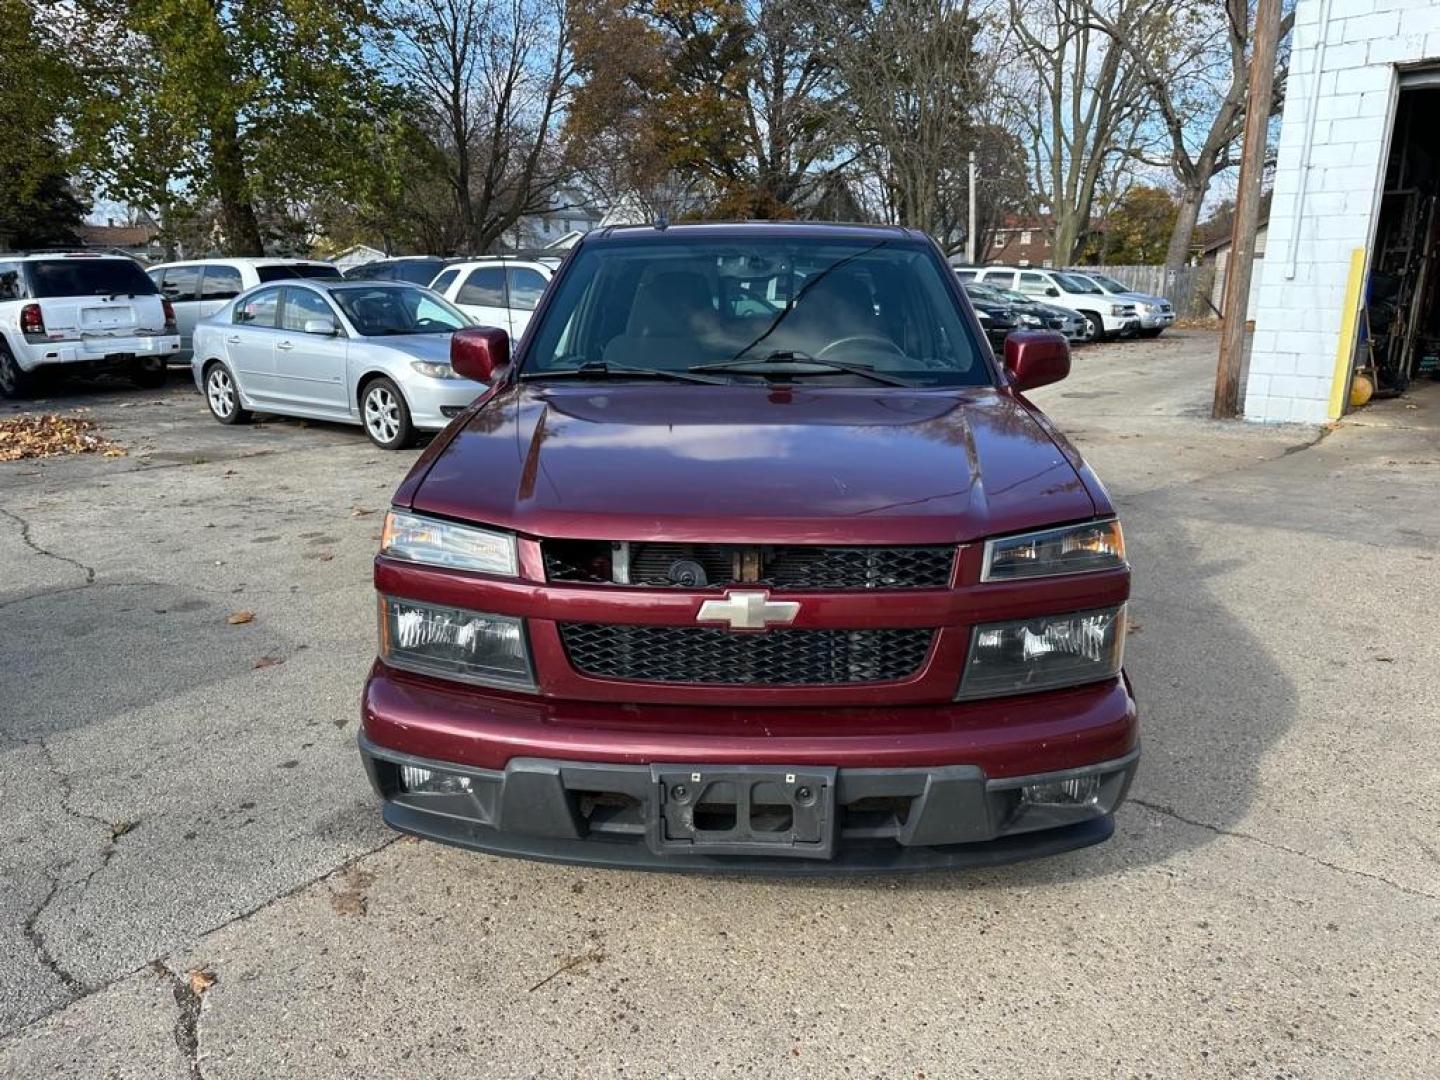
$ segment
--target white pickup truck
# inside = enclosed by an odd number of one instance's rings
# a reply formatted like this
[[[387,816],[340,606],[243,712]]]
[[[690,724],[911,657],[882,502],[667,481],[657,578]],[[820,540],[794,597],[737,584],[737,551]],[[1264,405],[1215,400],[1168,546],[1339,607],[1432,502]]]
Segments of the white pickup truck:
[[[20,398],[39,388],[46,375],[63,371],[77,373],[111,370],[121,371],[142,387],[155,387],[165,382],[167,358],[181,349],[173,310],[138,263],[128,257],[85,253],[0,255],[0,397]]]

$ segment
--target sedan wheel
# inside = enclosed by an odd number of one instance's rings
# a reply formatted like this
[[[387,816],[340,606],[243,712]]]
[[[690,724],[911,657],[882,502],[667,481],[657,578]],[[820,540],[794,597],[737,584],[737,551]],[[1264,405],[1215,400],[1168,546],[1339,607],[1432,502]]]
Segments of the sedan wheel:
[[[414,430],[407,405],[395,384],[386,378],[379,378],[367,385],[362,402],[362,418],[367,433],[373,442],[385,449],[400,449],[410,444],[414,437]]]
[[[207,404],[217,420],[224,424],[231,425],[246,422],[250,415],[248,411],[240,407],[237,391],[231,374],[224,364],[218,362],[211,365],[205,376],[205,388]]]

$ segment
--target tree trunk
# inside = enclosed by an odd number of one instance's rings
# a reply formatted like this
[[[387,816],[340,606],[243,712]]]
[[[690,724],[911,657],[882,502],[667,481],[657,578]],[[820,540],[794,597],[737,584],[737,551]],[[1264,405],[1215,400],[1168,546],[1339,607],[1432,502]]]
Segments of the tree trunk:
[[[212,166],[220,207],[220,221],[225,253],[233,256],[256,257],[264,256],[263,243],[248,186],[238,132],[238,122],[232,111],[217,119],[211,135]]]
[[[1165,268],[1168,274],[1181,269],[1187,262],[1203,199],[1209,184],[1209,176],[1204,176],[1193,181],[1182,190],[1176,218],[1169,241],[1165,258]]]

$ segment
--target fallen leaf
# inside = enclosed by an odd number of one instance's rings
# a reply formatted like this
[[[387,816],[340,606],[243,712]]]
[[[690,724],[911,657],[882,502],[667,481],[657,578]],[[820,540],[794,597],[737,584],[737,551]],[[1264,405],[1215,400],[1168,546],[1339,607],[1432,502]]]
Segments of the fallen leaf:
[[[353,507],[351,517],[357,517],[366,516],[374,513],[375,509],[357,507]]]
[[[0,461],[8,461],[85,453],[100,453],[108,457],[124,456],[126,451],[117,444],[97,434],[97,425],[91,420],[76,416],[63,417],[55,413],[23,414],[0,422]]]
[[[1395,658],[1388,656],[1378,656],[1374,657],[1375,662],[1391,663],[1395,663]]]
[[[241,610],[230,613],[227,617],[227,623],[231,625],[238,625],[252,622],[254,618],[254,612],[246,610]]]
[[[214,972],[199,968],[186,971],[186,979],[191,991],[197,995],[202,995],[216,983],[217,977]]]
[[[280,665],[284,663],[284,659],[267,655],[259,658],[253,665],[255,669],[261,669]]]
[[[329,552],[325,552],[318,555],[319,561],[332,561],[334,557],[333,553]]]
[[[111,824],[110,829],[112,841],[126,834],[134,829],[138,822],[134,821],[120,821]]]

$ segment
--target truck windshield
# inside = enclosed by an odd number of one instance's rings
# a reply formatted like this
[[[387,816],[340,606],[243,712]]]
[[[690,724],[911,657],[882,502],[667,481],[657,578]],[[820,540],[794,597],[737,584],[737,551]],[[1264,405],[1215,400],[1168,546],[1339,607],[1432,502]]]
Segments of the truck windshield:
[[[765,376],[767,366],[784,365],[787,372],[850,384],[883,382],[922,386],[977,385],[992,381],[982,353],[943,277],[950,271],[929,248],[908,240],[758,237],[741,241],[732,237],[652,240],[583,246],[563,276],[522,362],[525,378],[580,369],[679,372],[724,365],[723,378],[747,380]],[[877,373],[881,378],[866,380],[860,371]]]
[[[78,257],[28,261],[25,265],[29,283],[29,295],[37,299],[95,295],[151,295],[158,292],[156,285],[137,263],[127,258],[97,258]]]

